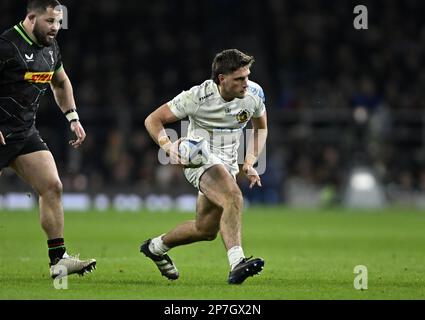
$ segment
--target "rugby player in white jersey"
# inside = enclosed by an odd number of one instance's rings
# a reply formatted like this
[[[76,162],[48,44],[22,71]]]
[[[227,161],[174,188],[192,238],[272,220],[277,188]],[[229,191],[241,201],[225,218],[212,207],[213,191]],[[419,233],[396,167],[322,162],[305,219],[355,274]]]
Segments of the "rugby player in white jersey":
[[[154,261],[163,276],[173,280],[179,278],[179,272],[166,252],[174,247],[200,241],[212,241],[220,233],[227,252],[230,268],[228,284],[240,284],[248,277],[257,274],[263,269],[264,260],[260,258],[246,258],[242,246],[241,226],[243,203],[243,196],[235,178],[239,171],[238,158],[239,139],[247,123],[251,120],[253,128],[253,137],[249,142],[242,171],[250,181],[250,188],[256,185],[261,186],[261,180],[254,166],[265,144],[267,135],[267,120],[262,87],[248,79],[254,58],[234,49],[221,51],[215,56],[212,66],[212,79],[181,93],[169,102],[161,106],[147,117],[145,121],[146,128],[153,139],[170,156],[171,162],[184,166],[184,173],[188,181],[199,190],[195,220],[184,222],[167,233],[145,241],[139,250]],[[208,134],[212,152],[208,163],[199,168],[189,168],[182,163],[177,151],[180,140],[171,142],[165,131],[165,125],[181,120],[189,117],[188,137]]]

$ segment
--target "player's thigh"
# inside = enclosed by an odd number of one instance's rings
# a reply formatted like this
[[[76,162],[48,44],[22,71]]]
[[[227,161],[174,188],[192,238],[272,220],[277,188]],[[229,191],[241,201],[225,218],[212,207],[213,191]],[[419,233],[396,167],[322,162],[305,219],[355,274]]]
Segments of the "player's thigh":
[[[211,201],[204,195],[200,193],[197,200],[196,217],[196,226],[198,230],[209,232],[214,234],[218,232],[220,227],[220,222],[223,210],[220,206],[218,206]]]
[[[16,158],[11,164],[12,169],[27,183],[33,187],[35,191],[41,194],[46,191],[51,189],[61,191],[62,188],[57,169],[54,159],[50,151],[44,150],[22,155]]]
[[[203,194],[213,203],[218,206],[223,207],[223,204],[230,199],[236,198],[241,199],[242,195],[241,191],[234,178],[226,169],[223,165],[215,165],[207,170],[201,177],[199,186]]]

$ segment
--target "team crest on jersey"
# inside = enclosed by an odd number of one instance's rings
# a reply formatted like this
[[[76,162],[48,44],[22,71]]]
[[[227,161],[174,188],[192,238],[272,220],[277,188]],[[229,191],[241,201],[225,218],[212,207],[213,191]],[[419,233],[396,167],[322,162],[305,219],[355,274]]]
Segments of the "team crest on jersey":
[[[51,57],[52,65],[53,65],[55,61],[54,60],[53,54],[54,52],[53,51],[49,51],[50,57]]]
[[[243,123],[247,122],[250,118],[251,115],[249,111],[245,109],[242,109],[236,116],[236,118],[239,123]]]
[[[50,83],[53,77],[54,72],[26,72],[24,78],[24,80],[26,80],[31,83]]]

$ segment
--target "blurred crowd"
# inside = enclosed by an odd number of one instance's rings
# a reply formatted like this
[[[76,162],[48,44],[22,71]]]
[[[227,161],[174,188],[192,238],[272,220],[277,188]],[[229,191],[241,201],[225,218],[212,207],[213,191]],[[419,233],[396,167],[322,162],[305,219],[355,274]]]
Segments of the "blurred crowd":
[[[62,30],[58,38],[66,71],[72,80],[79,112],[88,135],[82,150],[72,151],[66,143],[72,136],[51,95],[43,101],[37,120],[39,129],[55,156],[66,191],[111,191],[134,192],[142,194],[196,192],[185,180],[180,168],[159,165],[156,146],[146,132],[143,123],[149,113],[181,92],[209,78],[212,59],[216,53],[226,48],[237,48],[256,57],[251,77],[265,89],[269,117],[270,133],[267,148],[267,170],[263,177],[263,190],[248,190],[246,180],[238,179],[247,197],[252,202],[285,202],[294,190],[321,190],[325,201],[338,201],[338,195],[344,187],[350,170],[357,165],[369,166],[390,191],[425,191],[425,62],[425,26],[421,15],[425,10],[424,2],[412,0],[361,2],[368,8],[368,30],[356,30],[353,26],[355,1],[257,0],[159,1],[103,0],[98,2],[88,1],[62,1],[68,9],[68,30]],[[1,29],[11,27],[25,16],[25,1],[4,0],[0,3]],[[15,176],[7,173],[0,181],[0,188],[6,190],[20,185]]]

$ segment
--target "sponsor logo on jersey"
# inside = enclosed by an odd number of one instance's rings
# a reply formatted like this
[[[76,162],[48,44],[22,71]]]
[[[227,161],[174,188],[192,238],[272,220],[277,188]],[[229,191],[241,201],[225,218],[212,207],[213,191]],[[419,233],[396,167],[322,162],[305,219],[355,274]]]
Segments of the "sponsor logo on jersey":
[[[208,94],[205,96],[199,98],[200,103],[201,102],[210,97],[214,94],[213,92],[209,94]]]
[[[239,123],[243,123],[247,122],[250,118],[251,115],[249,111],[245,109],[243,110],[241,110],[236,116],[236,118]]]
[[[26,62],[34,62],[34,54],[30,54],[30,55],[25,54]]]
[[[26,80],[31,83],[50,83],[53,77],[54,72],[26,72],[24,78],[24,80]]]

